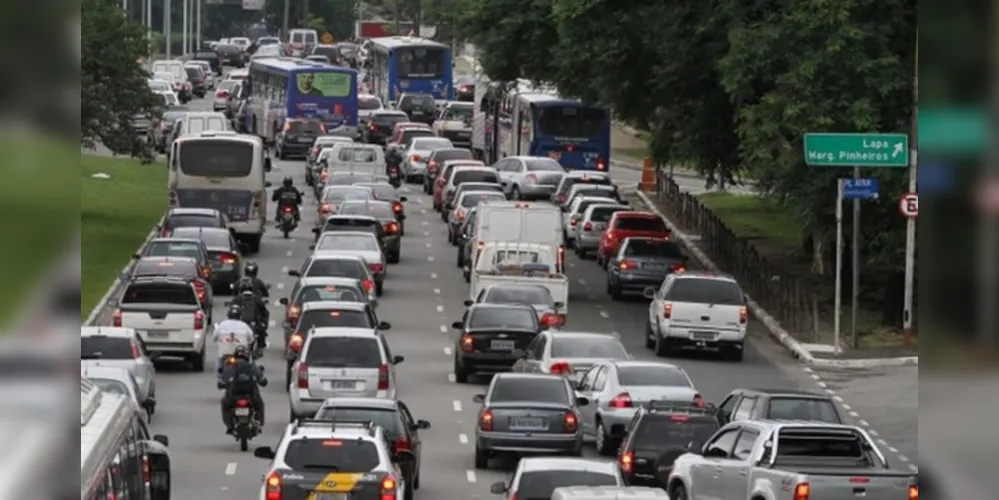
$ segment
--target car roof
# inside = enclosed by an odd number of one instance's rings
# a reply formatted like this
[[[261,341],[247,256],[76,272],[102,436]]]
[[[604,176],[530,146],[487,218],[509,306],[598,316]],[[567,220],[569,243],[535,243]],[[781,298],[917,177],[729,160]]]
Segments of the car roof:
[[[341,251],[329,251],[322,250],[318,251],[315,251],[312,255],[313,260],[352,260],[364,263],[364,259],[360,256],[352,253]]]
[[[174,215],[210,215],[216,217],[223,214],[213,208],[171,208],[167,213],[167,217]]]
[[[326,398],[321,405],[326,408],[333,407],[365,407],[391,409],[398,409],[398,401],[393,399],[370,397],[334,397],[330,398]]]
[[[619,338],[613,334],[596,332],[568,332],[563,330],[553,331],[549,330],[541,333],[544,334],[548,334],[553,337],[562,338],[609,338],[619,341]]]
[[[697,270],[689,270],[682,273],[678,273],[673,275],[676,279],[712,279],[732,282],[737,284],[737,280],[729,274],[709,271]]]
[[[359,214],[339,214],[328,217],[324,226],[329,224],[329,222],[337,220],[360,219],[368,220],[378,222],[378,218],[369,215]]]
[[[618,367],[644,367],[657,366],[677,369],[683,371],[682,367],[672,363],[652,360],[610,360],[607,362]]]
[[[328,237],[332,238],[335,237],[347,235],[348,236],[363,236],[369,238],[373,238],[377,239],[377,236],[373,234],[369,231],[338,231],[334,232],[329,232],[323,233],[320,239]],[[318,252],[342,252],[346,250],[323,249],[319,249]]]
[[[165,262],[177,262],[183,264],[197,265],[197,261],[193,257],[181,256],[143,256],[137,260],[136,265],[137,266],[144,264],[150,264]]]
[[[771,388],[767,389],[755,388],[737,388],[731,392],[747,392],[763,394],[779,397],[782,396],[801,396],[825,399],[829,399],[828,395],[818,393],[804,390],[784,388],[785,389],[775,389]]]
[[[359,280],[355,278],[343,277],[302,277],[299,281],[299,288],[303,288],[309,286],[338,285],[360,286],[359,284]]]
[[[159,243],[163,242],[168,243],[190,243],[200,245],[205,243],[201,240],[196,238],[170,237],[157,237],[150,240],[149,239],[149,243]]]
[[[198,234],[202,234],[207,233],[211,234],[215,233],[228,235],[230,233],[227,229],[219,227],[191,226],[185,226],[171,229],[172,232],[178,231],[182,233],[181,234],[189,232],[197,232]]]
[[[530,310],[533,314],[534,310],[533,307],[529,305],[502,303],[475,303],[468,307],[469,313],[478,309],[496,309],[519,310]]]
[[[92,364],[87,364],[85,360],[81,360],[81,373],[84,378],[98,378],[113,379],[126,382],[130,381],[135,382],[134,378],[130,372],[125,367],[105,366],[107,365],[96,366]]]
[[[303,312],[307,310],[323,310],[336,309],[360,311],[366,311],[367,304],[355,302],[333,301],[326,300],[328,301],[313,301],[307,302],[302,306]]]
[[[94,337],[98,336],[129,339],[137,337],[137,333],[133,328],[104,326],[81,326],[81,337]]]
[[[326,337],[350,337],[365,338],[369,337],[377,339],[377,332],[375,329],[361,328],[327,327],[317,327],[312,330],[309,338]]]
[[[495,381],[503,379],[540,379],[563,380],[562,375],[557,375],[545,373],[525,372],[500,372],[495,375],[493,379]]]
[[[565,470],[598,472],[610,475],[617,475],[617,464],[612,461],[606,461],[588,458],[564,457],[525,457],[520,460],[519,468],[523,473],[550,470]]]

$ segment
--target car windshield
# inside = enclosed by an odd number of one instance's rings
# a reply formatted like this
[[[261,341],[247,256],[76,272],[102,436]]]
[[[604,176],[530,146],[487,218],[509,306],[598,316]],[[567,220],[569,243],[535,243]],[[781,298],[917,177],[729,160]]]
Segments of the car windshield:
[[[472,119],[473,106],[450,106],[444,110],[441,115],[440,120],[445,121],[464,121]]]
[[[304,312],[297,326],[297,330],[303,332],[307,331],[312,328],[327,327],[362,328],[374,328],[366,312],[354,310],[328,309],[317,309]]]
[[[182,215],[175,215],[170,215],[165,225],[171,229],[183,227],[220,227],[217,218],[213,215],[202,215],[198,214]]]
[[[365,440],[345,439],[295,439],[289,442],[283,458],[288,467],[298,471],[334,471],[338,473],[361,473],[368,472],[377,467],[381,462],[377,449],[373,443]]]
[[[371,199],[372,193],[370,189],[364,188],[356,188],[343,187],[335,189],[327,189],[322,201],[329,202],[339,202],[347,200],[358,200]]]
[[[682,387],[691,387],[691,383],[682,370],[676,367],[656,365],[638,365],[634,366],[621,366],[617,368],[618,380],[621,386],[659,386]]]
[[[408,118],[405,114],[399,113],[377,113],[372,116],[372,122],[375,124],[385,126],[389,126],[399,122],[408,120]]]
[[[202,256],[200,248],[198,244],[193,242],[179,242],[157,241],[152,241],[147,246],[143,255],[150,256],[173,256],[186,257],[198,259]]]
[[[199,239],[208,247],[221,247],[228,248],[231,246],[228,232],[224,230],[215,231],[207,230],[201,230],[190,228],[180,228],[172,232],[172,236],[186,238]]]
[[[568,395],[563,378],[553,377],[509,377],[498,376],[489,398],[489,402],[538,402],[569,403]]]
[[[337,214],[344,215],[366,215],[381,219],[385,219],[394,218],[394,213],[390,205],[383,202],[371,203],[345,203],[340,206]]]
[[[350,277],[360,279],[366,278],[362,264],[356,260],[340,258],[342,259],[318,259],[312,262],[306,273],[307,277]]]
[[[624,255],[635,257],[656,257],[674,259],[683,259],[683,254],[678,244],[671,241],[663,240],[631,239],[625,248]]]
[[[381,346],[374,335],[367,337],[320,337],[311,339],[307,348],[305,362],[310,366],[332,368],[379,368],[382,363]]]
[[[816,398],[774,397],[770,399],[769,407],[765,418],[784,420],[802,420],[835,423],[841,423],[841,420],[832,402],[828,400]]]
[[[543,470],[523,473],[517,487],[517,498],[525,500],[547,500],[551,498],[554,491],[557,487],[576,486],[613,486],[618,485],[618,478],[614,475],[591,471],[561,470],[549,470]]]
[[[393,437],[402,434],[402,424],[400,415],[395,410],[383,408],[364,408],[339,406],[327,407],[323,406],[316,414],[314,418],[318,420],[328,420],[340,422],[372,422],[383,429],[385,433]]]
[[[435,150],[431,158],[439,163],[450,160],[473,159],[472,153],[468,150],[464,149],[446,149],[442,150]]]
[[[413,140],[412,149],[424,151],[430,151],[451,146],[450,141],[446,139],[424,138],[417,138]]]
[[[503,194],[496,192],[474,192],[463,195],[460,205],[465,208],[470,208],[476,206],[480,201],[495,200],[504,200],[507,198]]]
[[[114,394],[131,398],[131,395],[126,385],[119,381],[111,379],[93,378],[87,378],[96,385],[103,391]]]
[[[532,330],[537,329],[537,317],[533,309],[521,308],[514,308],[480,307],[471,311],[467,327],[471,329],[494,329],[501,330],[505,329]]]
[[[646,449],[658,449],[664,446],[676,446],[683,450],[692,441],[704,443],[718,430],[719,424],[712,418],[684,418],[673,419],[666,415],[647,416],[635,431],[634,443],[636,447]]]
[[[384,201],[393,201],[397,200],[398,196],[396,189],[389,184],[372,184],[364,186],[371,189],[374,197],[374,199]]]
[[[627,210],[628,207],[618,206],[609,207],[607,206],[594,207],[590,214],[590,221],[597,223],[607,223],[611,218],[614,213]]]
[[[620,342],[613,338],[598,336],[576,336],[562,337],[555,335],[553,339],[551,349],[551,358],[584,358],[627,359],[627,354]]]
[[[538,171],[561,172],[565,172],[565,168],[556,161],[552,159],[544,158],[537,159],[528,159],[524,161],[528,171],[536,172]]]
[[[127,360],[134,358],[131,339],[120,337],[90,336],[81,337],[81,359]]]
[[[340,285],[312,285],[303,287],[299,293],[296,302],[303,304],[308,302],[319,301],[360,302],[364,302],[361,291],[357,288]]]
[[[546,288],[530,286],[497,286],[489,289],[484,301],[488,303],[509,304],[544,305],[554,306],[554,301],[550,293]]]
[[[316,250],[341,251],[379,251],[379,245],[375,237],[369,234],[357,235],[338,233],[325,233],[316,247]]]
[[[736,283],[728,280],[709,278],[686,278],[676,280],[666,293],[666,299],[673,302],[680,302],[717,305],[740,306],[744,305],[745,299],[741,290]]]

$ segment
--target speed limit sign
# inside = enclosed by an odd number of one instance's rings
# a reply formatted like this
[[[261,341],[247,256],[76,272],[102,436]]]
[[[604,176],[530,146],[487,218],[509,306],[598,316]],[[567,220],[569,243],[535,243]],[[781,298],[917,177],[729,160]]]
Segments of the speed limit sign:
[[[900,199],[898,205],[899,212],[906,218],[916,218],[918,214],[918,195],[915,193],[905,193]]]

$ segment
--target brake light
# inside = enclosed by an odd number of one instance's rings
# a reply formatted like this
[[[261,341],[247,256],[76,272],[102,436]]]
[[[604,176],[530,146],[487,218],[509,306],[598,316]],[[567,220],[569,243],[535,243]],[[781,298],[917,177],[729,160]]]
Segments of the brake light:
[[[366,280],[362,281],[362,285],[366,293],[370,293],[373,291],[374,287],[374,283],[369,279],[364,279]]]
[[[247,399],[238,399],[236,402],[236,406],[240,408],[245,408],[249,407],[249,400]]]
[[[289,206],[285,207],[282,210],[283,213],[293,213],[293,208]]]
[[[562,205],[565,201],[565,196],[560,194],[560,195],[557,196],[557,204]]]
[[[632,408],[632,401],[629,393],[625,392],[619,394],[610,400],[609,405],[612,408]]]
[[[468,353],[473,352],[474,348],[474,338],[468,335],[461,336],[461,347],[462,351]]]
[[[537,183],[538,179],[536,175],[534,174],[528,174],[524,179],[525,184],[533,184]]]
[[[329,214],[332,210],[330,204],[323,203],[320,207],[320,212],[325,215],[325,214]]]
[[[573,227],[577,226],[579,219],[578,220],[578,215],[573,215],[570,220],[570,225]]]
[[[664,319],[670,319],[672,314],[672,308],[673,308],[672,304],[668,303],[664,303],[663,306],[663,315]]]
[[[619,466],[623,473],[630,475],[633,471],[634,457],[634,453],[631,451],[624,451],[619,457]]]
[[[141,351],[136,343],[134,341],[130,343],[132,359],[138,359],[142,357]]]
[[[549,312],[547,312],[542,315],[540,322],[543,326],[552,327],[561,325],[561,319],[559,315]]]
[[[377,127],[373,124],[369,126],[369,131],[371,132],[375,132],[377,131]]]
[[[411,161],[409,162],[417,163],[422,161],[422,159],[420,156],[416,155],[411,155],[409,159]]]
[[[459,88],[459,90],[462,92],[469,92],[471,91],[471,87],[468,85],[464,85]]]
[[[795,486],[793,496],[793,500],[809,500],[810,490],[809,483],[800,483]]]
[[[199,300],[204,301],[206,297],[207,292],[203,283],[197,280],[192,283],[195,289]]]
[[[567,144],[565,147],[565,151],[570,153],[574,152],[575,148],[575,146],[571,144]]]
[[[908,496],[909,500],[918,500],[918,486],[914,485],[910,485],[908,489],[909,496],[908,494]]]
[[[265,500],[282,500],[283,497],[281,487],[282,487],[281,478],[277,472],[273,472],[266,478]]]
[[[601,171],[606,169],[606,163],[602,158],[598,158],[596,162],[596,166],[597,170],[601,170]]]
[[[372,263],[368,264],[368,270],[374,273],[379,273],[383,271],[384,270],[384,266],[382,264],[378,263]]]
[[[549,370],[551,374],[568,374],[571,372],[571,368],[568,362],[562,361],[557,361],[551,365]]]
[[[593,226],[592,222],[588,221],[583,225],[583,229],[585,232],[589,232],[592,231],[593,227]]]
[[[486,409],[480,414],[479,421],[479,426],[481,430],[489,432],[493,430],[493,414],[490,409]]]
[[[694,397],[693,398],[693,403],[695,407],[702,408],[705,406],[705,402],[703,398],[699,393],[695,393]]]
[[[406,450],[406,451],[411,450],[410,440],[404,437],[401,437],[396,440],[394,447],[394,451],[397,452],[401,451]]]
[[[299,354],[304,343],[304,337],[300,334],[296,333],[289,338],[288,348]]]
[[[671,415],[670,418],[671,421],[681,422],[685,422],[689,421],[689,417],[686,415]]]
[[[121,310],[116,310],[113,315],[113,326],[116,327],[121,327],[122,325],[122,316],[123,314]]]
[[[160,232],[160,237],[168,237],[170,231],[168,227],[164,225],[161,229]]]
[[[312,154],[313,156],[317,156],[318,155],[320,151],[320,147],[319,146],[315,146],[313,149]]]
[[[386,364],[382,364],[379,366],[378,379],[378,391],[385,391],[389,390],[389,366]]]
[[[686,267],[682,265],[678,264],[675,264],[670,267],[670,270],[674,273],[682,273],[686,271]]]
[[[195,311],[194,316],[194,330],[200,330],[204,329],[204,317],[205,317],[203,312],[199,310],[200,311]]]
[[[621,261],[619,266],[621,270],[623,270],[636,269],[637,267],[636,263],[632,261],[626,260],[622,260],[624,261]]]
[[[397,482],[393,476],[386,476],[381,483],[381,500],[396,500],[396,494]]]
[[[289,320],[297,320],[298,317],[300,312],[300,308],[297,306],[293,305],[288,308],[287,316]]]
[[[562,272],[563,268],[563,265],[565,261],[565,254],[566,250],[564,245],[559,245],[556,264],[556,268],[558,272]]]
[[[575,413],[568,411],[564,414],[564,433],[573,433],[577,430],[578,426],[578,419]]]
[[[393,212],[397,213],[397,214],[402,212],[403,210],[403,206],[401,202],[395,201],[397,202],[393,202]]]
[[[739,308],[739,324],[743,324],[747,323],[748,319],[748,311],[747,307],[744,306]]]
[[[228,253],[220,255],[220,259],[223,264],[231,265],[235,265],[237,262],[237,256],[233,254]]]
[[[612,242],[616,239],[617,235],[615,231],[611,229],[605,232],[605,239],[607,243]]]
[[[385,225],[385,228],[386,232],[391,233],[395,233],[399,231],[399,226],[398,224],[393,222],[394,223],[389,223]]]
[[[308,389],[308,367],[305,363],[301,363],[298,367],[297,372],[297,387],[300,389]]]
[[[143,455],[142,459],[143,463],[142,468],[143,466],[143,480],[145,485],[149,486],[151,482],[151,470],[148,455]]]

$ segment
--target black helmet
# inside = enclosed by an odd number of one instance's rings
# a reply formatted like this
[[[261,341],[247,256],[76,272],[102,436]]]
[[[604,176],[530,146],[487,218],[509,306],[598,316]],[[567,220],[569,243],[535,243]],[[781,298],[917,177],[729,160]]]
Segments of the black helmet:
[[[227,311],[227,318],[231,320],[242,320],[242,309],[239,304],[232,304]]]
[[[259,270],[258,265],[253,262],[248,262],[245,267],[244,273],[246,277],[256,278]]]
[[[282,185],[286,188],[291,188],[293,185],[293,181],[291,177],[285,177],[282,182]]]

